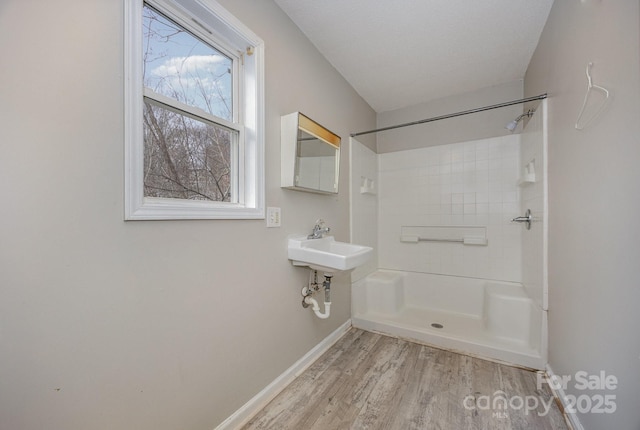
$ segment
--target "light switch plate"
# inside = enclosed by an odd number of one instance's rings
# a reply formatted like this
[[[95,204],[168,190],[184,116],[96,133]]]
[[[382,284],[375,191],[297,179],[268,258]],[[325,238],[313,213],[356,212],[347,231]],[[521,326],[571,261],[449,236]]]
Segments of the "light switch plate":
[[[281,208],[279,207],[267,207],[267,226],[268,228],[275,227],[281,227]]]

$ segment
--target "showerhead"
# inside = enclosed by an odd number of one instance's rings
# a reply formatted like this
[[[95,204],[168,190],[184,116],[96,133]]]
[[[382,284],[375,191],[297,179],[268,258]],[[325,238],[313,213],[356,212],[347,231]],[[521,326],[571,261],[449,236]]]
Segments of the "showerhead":
[[[505,126],[505,129],[509,130],[512,134],[514,132],[517,127],[519,121],[518,120],[514,120],[510,122]]]
[[[519,122],[525,117],[532,117],[535,112],[534,108],[527,111],[527,112],[520,115],[514,120],[508,123],[505,127],[505,129],[509,130],[512,134],[514,132],[517,127]]]

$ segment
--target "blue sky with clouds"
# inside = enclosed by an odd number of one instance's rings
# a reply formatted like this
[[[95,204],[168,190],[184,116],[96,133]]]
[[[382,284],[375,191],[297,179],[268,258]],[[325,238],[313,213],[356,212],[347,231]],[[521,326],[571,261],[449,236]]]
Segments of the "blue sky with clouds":
[[[143,14],[143,53],[145,57],[144,72],[144,85],[156,92],[196,107],[224,119],[232,120],[232,109],[231,104],[232,88],[231,75],[232,61],[210,46],[189,34],[154,10],[145,6]]]

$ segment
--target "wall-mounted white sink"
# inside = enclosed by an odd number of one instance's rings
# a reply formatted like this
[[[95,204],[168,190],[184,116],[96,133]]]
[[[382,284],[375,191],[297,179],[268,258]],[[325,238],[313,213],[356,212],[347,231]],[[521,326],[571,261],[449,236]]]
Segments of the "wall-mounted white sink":
[[[373,248],[365,246],[336,241],[333,236],[326,236],[322,238],[314,239],[309,239],[305,236],[298,236],[296,237],[290,237],[288,241],[288,257],[294,265],[301,266],[307,266],[312,269],[328,273],[351,270],[367,262],[373,256]]]

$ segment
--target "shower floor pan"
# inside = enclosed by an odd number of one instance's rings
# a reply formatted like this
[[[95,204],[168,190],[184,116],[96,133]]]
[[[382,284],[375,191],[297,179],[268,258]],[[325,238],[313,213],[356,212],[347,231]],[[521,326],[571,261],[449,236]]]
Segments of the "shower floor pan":
[[[543,369],[546,363],[540,348],[543,318],[542,312],[525,293],[521,285],[510,283],[500,283],[445,276],[380,270],[353,284],[352,293],[352,323],[354,327],[400,337],[467,354],[536,369]],[[430,303],[439,305],[437,309],[426,305]]]

